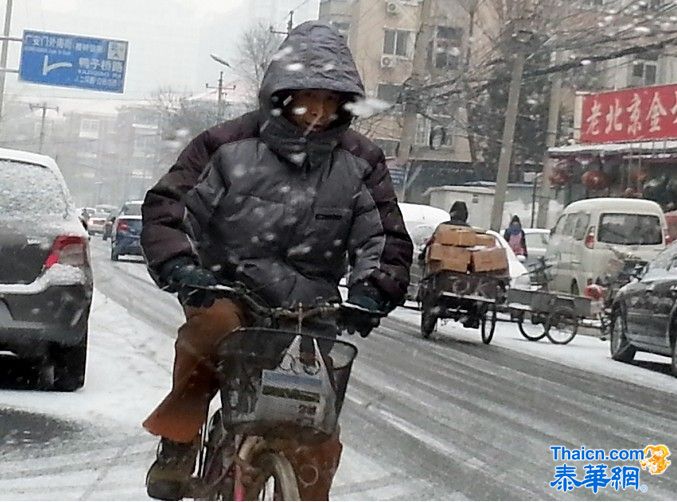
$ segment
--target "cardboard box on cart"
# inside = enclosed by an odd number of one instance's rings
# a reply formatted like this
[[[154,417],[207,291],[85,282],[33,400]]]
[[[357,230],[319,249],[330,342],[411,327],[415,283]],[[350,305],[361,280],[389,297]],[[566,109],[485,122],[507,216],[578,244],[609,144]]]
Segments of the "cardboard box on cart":
[[[429,273],[433,273],[444,270],[459,272],[467,272],[471,262],[471,253],[468,248],[450,246],[434,243],[429,247],[426,262],[426,268]]]
[[[465,247],[473,247],[477,245],[475,232],[471,228],[451,225],[440,225],[434,235],[434,243],[446,246]]]
[[[472,261],[471,270],[475,272],[486,272],[507,271],[509,267],[507,255],[505,249],[498,247],[493,247],[491,248],[479,248],[471,250],[471,259]]]

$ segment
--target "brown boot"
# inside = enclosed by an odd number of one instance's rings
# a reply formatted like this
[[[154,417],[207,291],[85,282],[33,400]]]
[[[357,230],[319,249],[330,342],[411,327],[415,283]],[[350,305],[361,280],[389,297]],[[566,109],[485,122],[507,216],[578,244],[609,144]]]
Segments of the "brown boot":
[[[162,438],[158,447],[157,458],[148,471],[146,482],[147,492],[150,497],[162,500],[180,500],[184,498],[194,469],[199,446],[198,440],[188,443],[180,443]]]

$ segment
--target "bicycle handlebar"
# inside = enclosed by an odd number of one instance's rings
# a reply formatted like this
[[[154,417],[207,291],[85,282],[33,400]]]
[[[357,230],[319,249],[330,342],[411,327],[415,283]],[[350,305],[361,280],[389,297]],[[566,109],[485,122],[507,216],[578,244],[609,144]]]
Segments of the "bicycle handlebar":
[[[302,321],[309,318],[334,314],[346,310],[364,313],[378,317],[384,317],[387,315],[383,312],[369,310],[349,302],[325,302],[305,310],[301,303],[297,309],[290,309],[279,307],[269,307],[262,304],[242,285],[232,285],[218,284],[213,286],[195,286],[189,285],[188,287],[198,290],[213,292],[223,297],[235,299],[242,301],[255,315],[277,319],[286,319]]]

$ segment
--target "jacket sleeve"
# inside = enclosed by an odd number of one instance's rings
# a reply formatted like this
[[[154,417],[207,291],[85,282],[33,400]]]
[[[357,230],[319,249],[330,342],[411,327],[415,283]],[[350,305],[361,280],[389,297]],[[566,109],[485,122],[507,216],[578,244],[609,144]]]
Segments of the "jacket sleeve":
[[[364,179],[364,187],[357,201],[352,236],[356,265],[355,280],[351,275],[351,282],[367,278],[386,295],[391,304],[396,305],[402,304],[408,288],[410,278],[409,274],[413,256],[413,245],[404,223],[383,153],[379,148],[379,155]]]
[[[177,161],[167,173],[147,193],[142,207],[143,225],[141,244],[148,267],[154,279],[161,286],[158,273],[162,265],[172,258],[183,256],[187,256],[197,260],[197,256],[186,227],[186,218],[185,195],[196,185],[212,156],[223,144],[258,135],[258,115],[254,112],[206,130],[191,141],[178,157]]]

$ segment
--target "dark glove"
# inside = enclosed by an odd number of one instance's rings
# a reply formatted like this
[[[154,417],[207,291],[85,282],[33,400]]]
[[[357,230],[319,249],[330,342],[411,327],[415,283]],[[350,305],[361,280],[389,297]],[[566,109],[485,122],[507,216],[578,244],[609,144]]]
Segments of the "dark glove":
[[[365,310],[355,309],[345,309],[339,323],[340,327],[353,335],[356,331],[363,337],[367,337],[373,329],[379,326],[381,317],[383,317],[388,309],[387,302],[377,288],[367,282],[356,284],[349,289],[348,302]]]
[[[177,292],[180,301],[183,305],[207,308],[213,305],[215,298],[215,294],[211,292],[200,289],[196,289],[196,287],[203,287],[216,286],[218,282],[212,272],[197,265],[191,258],[185,257],[180,257],[171,260],[164,264],[161,270],[161,277],[168,286],[168,289],[173,292]]]

